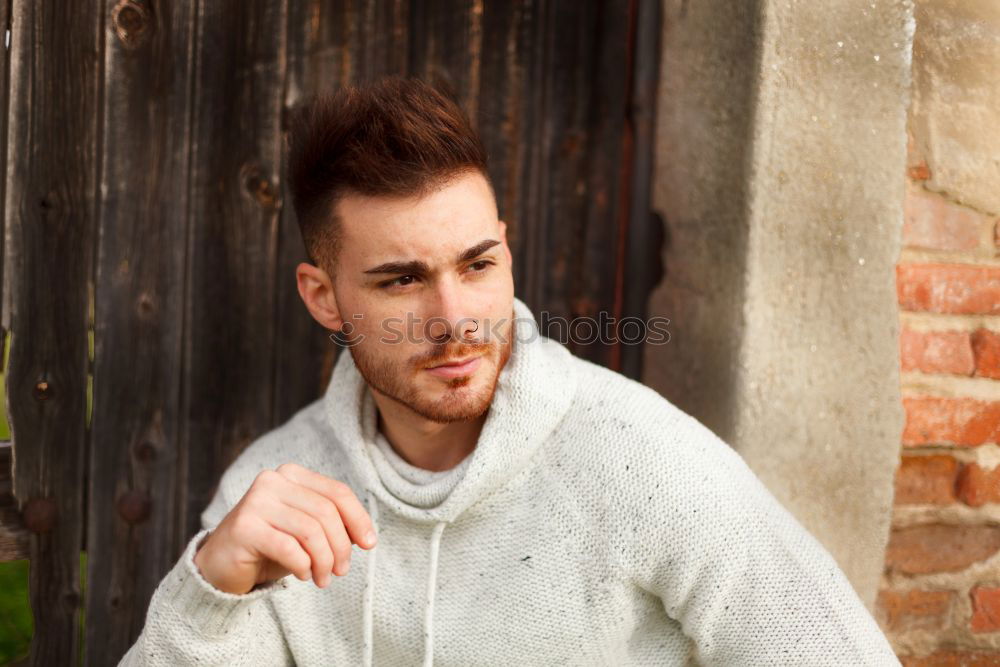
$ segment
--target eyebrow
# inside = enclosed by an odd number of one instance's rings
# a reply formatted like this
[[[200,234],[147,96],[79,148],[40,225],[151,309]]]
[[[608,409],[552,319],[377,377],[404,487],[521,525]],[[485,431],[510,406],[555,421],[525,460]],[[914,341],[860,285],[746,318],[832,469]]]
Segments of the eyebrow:
[[[428,264],[420,259],[410,261],[393,261],[384,263],[363,272],[366,274],[430,274],[430,268]],[[500,244],[499,240],[487,239],[463,251],[457,258],[456,263],[466,262],[482,254],[492,247]]]

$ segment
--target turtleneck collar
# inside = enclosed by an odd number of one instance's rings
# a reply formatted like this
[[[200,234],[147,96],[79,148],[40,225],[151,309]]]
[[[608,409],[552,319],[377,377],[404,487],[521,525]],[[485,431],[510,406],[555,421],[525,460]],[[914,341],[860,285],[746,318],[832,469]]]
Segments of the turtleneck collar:
[[[470,459],[469,455],[451,469],[440,471],[430,471],[410,464],[397,453],[382,433],[376,432],[373,439],[376,445],[372,446],[370,434],[364,433],[364,439],[374,464],[382,482],[397,498],[406,503],[417,507],[426,508],[437,506],[445,499],[464,474]],[[377,410],[371,390],[366,390],[363,398],[362,417],[362,425],[366,426],[372,423],[368,416],[369,412]]]

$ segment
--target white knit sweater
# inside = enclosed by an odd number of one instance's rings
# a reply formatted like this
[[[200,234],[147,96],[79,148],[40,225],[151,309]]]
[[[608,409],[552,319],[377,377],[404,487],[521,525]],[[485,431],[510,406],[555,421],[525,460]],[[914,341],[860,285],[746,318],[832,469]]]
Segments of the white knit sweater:
[[[153,594],[142,634],[121,663],[128,665],[518,665],[900,665],[886,639],[829,553],[774,498],[737,453],[705,427],[646,386],[569,353],[561,344],[541,336],[528,306],[515,299],[518,332],[477,445],[460,474],[416,481],[377,454],[374,403],[348,352],[341,354],[325,395],[252,443],[224,473],[218,492],[202,516],[203,527]],[[350,484],[377,525],[379,544],[369,552],[355,547],[350,572],[324,589],[290,576],[241,596],[217,591],[201,577],[192,561],[197,545],[247,490],[258,472],[292,461]]]

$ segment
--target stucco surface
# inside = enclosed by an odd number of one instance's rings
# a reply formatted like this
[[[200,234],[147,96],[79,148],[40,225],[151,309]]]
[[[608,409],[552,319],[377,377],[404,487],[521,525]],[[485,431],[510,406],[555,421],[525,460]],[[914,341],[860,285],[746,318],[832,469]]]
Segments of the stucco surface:
[[[914,39],[913,94],[911,121],[916,156],[926,161],[931,176],[924,187],[947,195],[953,200],[989,214],[1000,214],[1000,80],[1000,3],[995,0],[921,0],[916,7],[917,31]]]
[[[664,215],[669,243],[664,255],[665,278],[651,298],[649,314],[671,318],[669,344],[647,346],[643,380],[708,425],[739,451],[768,487],[833,554],[867,605],[872,608],[883,563],[902,425],[898,363],[898,325],[894,273],[900,245],[913,17],[911,2],[842,0],[836,3],[684,1],[665,0],[662,77],[658,103],[654,207]]]

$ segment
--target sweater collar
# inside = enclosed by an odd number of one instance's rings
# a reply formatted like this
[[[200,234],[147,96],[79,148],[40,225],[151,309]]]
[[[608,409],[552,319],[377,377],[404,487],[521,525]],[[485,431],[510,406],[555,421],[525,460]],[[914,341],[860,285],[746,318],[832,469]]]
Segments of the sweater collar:
[[[499,375],[494,396],[476,447],[470,455],[465,473],[444,501],[434,507],[424,508],[405,503],[383,484],[366,442],[375,432],[375,412],[364,408],[368,388],[347,349],[341,351],[323,400],[326,416],[333,431],[346,450],[353,477],[391,511],[412,520],[422,522],[451,522],[475,502],[501,487],[525,468],[570,407],[575,393],[576,383],[571,353],[560,343],[541,335],[533,314],[521,300],[515,297],[513,339],[510,357]]]

